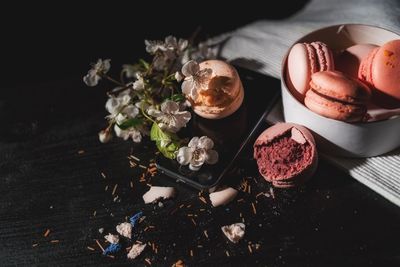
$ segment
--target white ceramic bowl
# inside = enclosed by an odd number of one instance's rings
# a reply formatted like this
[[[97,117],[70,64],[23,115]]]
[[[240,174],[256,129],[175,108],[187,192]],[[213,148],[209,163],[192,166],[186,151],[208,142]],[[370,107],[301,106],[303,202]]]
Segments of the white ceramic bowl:
[[[327,118],[314,113],[293,97],[286,84],[287,53],[282,63],[282,80],[281,84],[284,115],[285,121],[300,124],[305,126],[314,132],[319,149],[326,154],[355,157],[368,157],[380,155],[390,151],[400,146],[400,117],[375,122],[357,123],[349,123]],[[381,45],[390,40],[396,39],[400,39],[400,35],[382,28],[367,25],[353,24],[345,24],[326,27],[310,33],[306,35],[294,43],[303,42],[321,41],[325,43],[334,50],[340,50],[348,47],[354,44],[367,43]]]

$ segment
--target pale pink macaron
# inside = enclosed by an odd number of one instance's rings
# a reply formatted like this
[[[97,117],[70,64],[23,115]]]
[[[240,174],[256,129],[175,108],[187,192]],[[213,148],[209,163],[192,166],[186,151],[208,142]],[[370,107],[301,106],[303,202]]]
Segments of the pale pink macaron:
[[[307,93],[304,102],[307,107],[314,112],[325,117],[348,122],[354,122],[361,121],[364,117],[366,113],[368,104],[370,97],[370,89],[365,84],[338,71],[326,71],[322,72],[319,72],[312,75],[310,85],[311,89]]]
[[[298,100],[303,101],[305,95],[309,88],[309,84],[312,74],[320,71],[333,70],[334,68],[334,63],[333,54],[330,48],[324,42],[314,42],[310,43],[298,43],[293,46],[288,55],[286,79],[288,85],[292,93]]]
[[[207,68],[212,70],[212,76],[208,83],[208,88],[205,90],[200,90],[197,99],[192,102],[192,107],[195,113],[202,117],[209,119],[219,119],[224,118],[232,114],[237,110],[238,110],[242,103],[244,98],[244,90],[240,78],[236,69],[231,65],[224,61],[218,60],[208,60],[200,63],[200,70],[207,69]]]
[[[344,73],[354,78],[358,78],[359,67],[363,59],[366,58],[371,51],[379,46],[372,44],[357,44],[352,46],[351,46],[346,49],[340,53],[335,57],[335,69]]]
[[[318,161],[318,155],[314,138],[309,130],[304,127],[297,124],[289,123],[279,123],[267,129],[259,136],[254,144],[254,153],[253,155],[257,162],[259,172],[266,180],[270,182],[276,187],[292,187],[303,183],[309,179],[314,173],[317,167]]]
[[[400,107],[400,40],[394,40],[386,43],[380,47],[373,50],[369,54],[361,63],[358,75],[360,79],[368,83],[373,88],[374,100],[375,104],[389,108],[396,108]]]

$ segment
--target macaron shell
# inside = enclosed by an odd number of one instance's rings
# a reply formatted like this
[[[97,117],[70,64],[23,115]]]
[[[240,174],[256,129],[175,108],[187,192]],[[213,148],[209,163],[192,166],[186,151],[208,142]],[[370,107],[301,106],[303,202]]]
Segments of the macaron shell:
[[[372,79],[372,63],[379,49],[380,48],[375,48],[369,53],[367,57],[363,59],[360,65],[358,74],[358,78],[363,81],[367,83],[370,87],[374,87]]]
[[[222,119],[234,113],[242,105],[244,97],[244,90],[239,76],[236,70],[232,65],[220,60],[207,60],[199,64],[201,70],[208,68],[212,69],[212,76],[208,84],[209,88],[205,91],[200,93],[200,95],[196,101],[191,100],[192,107],[195,113],[202,117],[209,119]],[[217,90],[215,89],[222,90],[220,95],[218,92],[215,99],[213,95],[208,93],[215,93],[209,90]],[[221,101],[221,94],[224,95],[223,100]]]
[[[289,54],[288,59],[288,78],[290,82],[293,86],[293,88],[299,96],[304,96],[306,92],[309,88],[308,84],[312,73],[312,69],[316,69],[316,60],[314,54],[309,54],[306,46],[302,43],[298,43],[293,46]]]
[[[377,52],[373,60],[372,69],[371,67],[372,75],[372,82],[375,88],[380,91],[400,101],[400,40],[393,40],[383,45]]]
[[[314,73],[318,71],[321,71],[334,70],[335,66],[333,56],[333,54],[326,44],[321,42],[312,42],[311,44],[315,50],[316,55],[317,53],[318,60],[318,64],[319,66],[317,71],[313,72]]]
[[[293,46],[288,56],[287,71],[286,80],[293,94],[298,100],[303,101],[305,95],[309,88],[309,84],[312,74],[321,71],[330,70],[334,70],[334,64],[333,53],[325,43],[319,42],[314,42],[310,43],[298,43]]]
[[[241,81],[239,85],[239,90],[238,94],[232,102],[227,106],[222,108],[220,107],[213,107],[198,105],[194,105],[193,107],[193,111],[200,116],[207,119],[221,119],[226,117],[232,114],[239,109],[243,102],[244,98],[244,91]]]
[[[306,106],[312,111],[318,114],[328,118],[344,121],[350,122],[354,122],[362,120],[366,112],[366,107],[361,105],[347,104],[324,97],[317,93],[313,90],[309,90],[307,93],[304,101]]]
[[[254,156],[256,159],[256,151],[255,149],[257,146],[266,145],[271,142],[276,138],[284,134],[294,128],[300,131],[302,135],[307,141],[311,148],[311,156],[312,160],[300,173],[295,174],[291,177],[276,177],[273,179],[260,173],[266,180],[270,182],[276,187],[283,188],[292,187],[303,183],[309,179],[314,173],[317,167],[318,163],[318,155],[315,141],[313,136],[309,130],[303,126],[297,124],[291,123],[278,123],[264,130],[257,139],[254,144]]]
[[[369,88],[359,81],[348,76],[343,73],[336,71],[326,71],[313,74],[311,78],[310,87],[319,93],[325,96],[341,101],[348,103],[359,104],[365,104],[369,101],[371,93]]]
[[[338,55],[335,59],[335,69],[344,73],[354,78],[358,78],[358,74],[360,65],[363,59],[367,57],[372,50],[379,46],[372,44],[358,44],[347,48]]]

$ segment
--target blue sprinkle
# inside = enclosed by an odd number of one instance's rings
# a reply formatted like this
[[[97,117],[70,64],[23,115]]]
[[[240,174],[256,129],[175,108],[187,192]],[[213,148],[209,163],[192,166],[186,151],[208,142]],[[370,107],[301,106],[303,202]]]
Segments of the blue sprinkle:
[[[143,213],[144,212],[139,211],[141,212],[139,212],[132,216],[129,220],[133,228],[134,227],[135,227],[139,219],[142,217]]]
[[[117,243],[118,244],[111,244],[104,250],[103,255],[115,254],[117,252],[122,248],[121,244]]]

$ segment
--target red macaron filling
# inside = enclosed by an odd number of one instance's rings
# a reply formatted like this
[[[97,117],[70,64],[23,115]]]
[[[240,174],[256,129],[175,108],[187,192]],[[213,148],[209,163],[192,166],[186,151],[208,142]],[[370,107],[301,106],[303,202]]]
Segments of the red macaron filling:
[[[265,177],[267,177],[272,180],[278,180],[289,179],[302,171],[311,164],[312,158],[312,147],[308,142],[300,143],[291,138],[291,132],[287,131],[286,133],[277,137],[270,142],[258,145],[255,148],[255,158],[256,158],[260,173]]]

